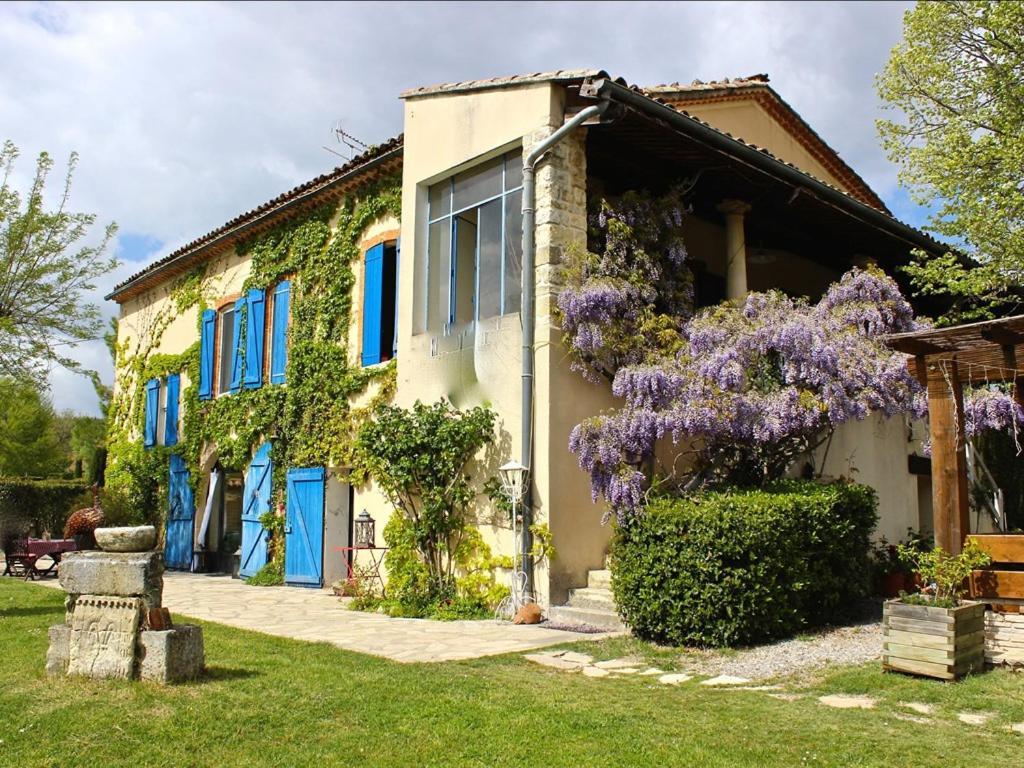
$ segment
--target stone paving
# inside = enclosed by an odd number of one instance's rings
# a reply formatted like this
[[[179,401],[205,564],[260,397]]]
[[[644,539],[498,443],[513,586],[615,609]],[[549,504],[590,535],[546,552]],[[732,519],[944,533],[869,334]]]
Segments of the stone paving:
[[[606,634],[582,634],[546,628],[542,625],[522,626],[485,621],[438,621],[396,618],[348,610],[327,590],[283,587],[253,587],[230,577],[167,572],[164,576],[163,604],[177,617],[185,616],[288,638],[329,643],[341,648],[404,662],[435,662],[459,660],[531,650],[564,643],[603,638]],[[33,582],[60,589],[56,578]]]
[[[524,658],[535,664],[562,672],[581,672],[585,677],[599,678],[635,675],[639,678],[656,677],[659,684],[666,686],[680,686],[691,682],[723,691],[747,691],[762,692],[772,698],[786,702],[802,700],[808,694],[785,691],[783,684],[747,685],[753,681],[736,676],[724,675],[698,680],[698,676],[684,673],[665,673],[656,667],[641,668],[646,667],[642,659],[631,657],[595,661],[590,655],[554,649],[536,653],[524,654]],[[815,697],[818,703],[831,708],[846,710],[875,710],[880,699],[865,695],[830,694]],[[895,706],[913,711],[914,715],[899,711],[890,714],[897,719],[924,725],[933,724],[938,721],[924,715],[937,715],[935,704],[901,701]],[[997,715],[992,712],[954,712],[957,721],[970,726],[987,726]],[[1024,736],[1024,722],[1001,725],[1005,729]]]

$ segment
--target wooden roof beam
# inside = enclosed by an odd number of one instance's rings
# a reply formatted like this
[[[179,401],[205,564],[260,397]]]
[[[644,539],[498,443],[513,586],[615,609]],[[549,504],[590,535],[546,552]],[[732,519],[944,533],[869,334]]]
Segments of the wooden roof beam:
[[[944,352],[955,351],[918,338],[910,337],[906,338],[890,337],[887,341],[888,346],[894,350],[918,357],[933,354],[939,354]]]

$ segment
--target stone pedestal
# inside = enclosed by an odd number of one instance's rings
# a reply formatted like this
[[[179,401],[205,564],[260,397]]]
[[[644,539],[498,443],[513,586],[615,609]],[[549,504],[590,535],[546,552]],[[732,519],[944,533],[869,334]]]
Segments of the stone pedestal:
[[[87,551],[66,554],[59,567],[60,583],[67,593],[67,622],[50,628],[46,668],[49,674],[72,674],[99,678],[132,679],[140,678],[165,683],[194,679],[201,675],[204,663],[202,630],[194,625],[160,626],[158,630],[149,626],[150,616],[161,616],[163,558],[160,552],[109,552]]]
[[[202,631],[200,627],[193,625],[178,625],[171,629],[162,631],[144,631],[140,636],[141,655],[139,674],[141,679],[164,683],[171,683],[197,679],[202,673],[204,666],[204,652]]]

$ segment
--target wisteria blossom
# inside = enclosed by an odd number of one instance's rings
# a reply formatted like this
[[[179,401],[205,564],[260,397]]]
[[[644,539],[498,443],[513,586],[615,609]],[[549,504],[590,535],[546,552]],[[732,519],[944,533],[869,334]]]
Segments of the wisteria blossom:
[[[727,302],[692,315],[692,286],[681,240],[683,207],[675,197],[655,198],[634,192],[614,204],[604,201],[592,221],[590,252],[572,259],[559,303],[564,332],[577,366],[589,379],[611,379],[613,394],[623,401],[620,408],[586,420],[572,431],[569,446],[589,474],[593,498],[604,497],[621,522],[641,508],[651,480],[650,463],[656,444],[666,438],[690,451],[685,471],[673,466],[674,482],[691,487],[704,484],[759,485],[781,477],[840,425],[876,413],[926,418],[928,396],[908,371],[905,356],[887,348],[879,337],[923,328],[893,280],[877,269],[852,269],[814,304],[774,291],[749,294],[741,303]],[[984,430],[1015,430],[1024,423],[1024,411],[1003,388],[985,388],[966,393],[964,433],[969,437]]]

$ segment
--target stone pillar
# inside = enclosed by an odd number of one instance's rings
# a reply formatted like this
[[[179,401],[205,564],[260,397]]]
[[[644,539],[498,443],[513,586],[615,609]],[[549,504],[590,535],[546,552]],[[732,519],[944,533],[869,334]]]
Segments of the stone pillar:
[[[744,223],[744,215],[751,210],[751,206],[743,201],[732,199],[725,199],[717,206],[717,210],[724,215],[726,232],[726,297],[730,300],[742,298],[748,291],[746,269],[746,253]]]

